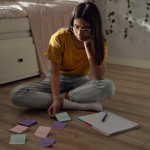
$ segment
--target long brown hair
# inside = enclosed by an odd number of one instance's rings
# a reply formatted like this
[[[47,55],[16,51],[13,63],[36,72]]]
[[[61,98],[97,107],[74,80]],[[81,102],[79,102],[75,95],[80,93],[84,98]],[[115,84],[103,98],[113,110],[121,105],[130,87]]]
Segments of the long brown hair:
[[[94,3],[90,2],[84,2],[86,3],[81,3],[76,6],[72,12],[72,14],[69,25],[68,31],[72,32],[71,31],[71,27],[73,26],[74,20],[74,19],[79,18],[80,18],[91,24],[91,28],[92,30],[91,34],[94,42],[95,54],[96,63],[99,65],[100,65],[104,58],[104,37],[102,29],[102,21],[100,13],[98,9]]]

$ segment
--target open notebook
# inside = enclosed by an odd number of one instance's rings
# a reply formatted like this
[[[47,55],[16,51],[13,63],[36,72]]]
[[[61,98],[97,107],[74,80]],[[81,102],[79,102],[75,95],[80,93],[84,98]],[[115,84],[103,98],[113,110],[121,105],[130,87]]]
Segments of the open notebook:
[[[107,136],[114,135],[112,134],[117,134],[117,133],[126,131],[139,127],[139,123],[137,123],[133,121],[127,119],[113,113],[106,111],[108,112],[104,111],[101,112],[92,114],[78,117],[77,120],[100,132],[106,135]],[[106,121],[102,122],[103,118],[107,112],[107,116]]]

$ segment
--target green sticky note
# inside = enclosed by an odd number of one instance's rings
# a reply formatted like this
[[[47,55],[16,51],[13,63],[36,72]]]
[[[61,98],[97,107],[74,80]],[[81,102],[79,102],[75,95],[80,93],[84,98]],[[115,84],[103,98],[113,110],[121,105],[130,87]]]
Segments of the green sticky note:
[[[59,113],[55,115],[55,116],[59,122],[61,122],[70,121],[71,119],[67,113],[68,112],[62,112],[64,113]]]
[[[26,134],[18,134],[14,135],[11,135],[10,142],[9,144],[25,144]]]

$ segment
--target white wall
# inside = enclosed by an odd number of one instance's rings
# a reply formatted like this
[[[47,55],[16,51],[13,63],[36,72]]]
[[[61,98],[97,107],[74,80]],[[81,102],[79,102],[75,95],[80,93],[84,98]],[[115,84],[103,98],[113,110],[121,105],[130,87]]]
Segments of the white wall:
[[[145,16],[147,12],[146,7],[146,0],[132,0],[133,4],[132,2],[133,13],[131,16],[133,20],[133,22],[134,28],[132,29],[129,28],[129,33],[128,37],[124,40],[124,28],[128,26],[128,22],[125,19],[125,17],[127,9],[127,1],[125,0],[112,0],[112,3],[108,0],[98,0],[94,3],[97,5],[100,10],[103,21],[103,30],[108,29],[109,24],[107,15],[108,17],[109,12],[114,11],[115,11],[115,18],[116,22],[113,25],[113,29],[114,33],[110,35],[105,35],[106,38],[108,42],[108,62],[110,63],[126,65],[137,67],[146,68],[150,69],[150,16],[147,24],[144,24],[144,22]],[[149,12],[149,17],[150,15],[150,10]]]

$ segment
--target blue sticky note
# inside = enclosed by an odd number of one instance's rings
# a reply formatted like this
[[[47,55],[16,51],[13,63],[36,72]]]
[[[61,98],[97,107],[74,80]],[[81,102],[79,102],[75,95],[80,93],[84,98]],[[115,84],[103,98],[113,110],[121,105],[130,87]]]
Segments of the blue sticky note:
[[[29,119],[26,119],[18,123],[21,125],[28,126],[29,127],[37,123],[37,121]]]
[[[40,139],[39,143],[38,144],[39,147],[49,147],[54,145],[55,140],[53,139]]]
[[[66,124],[67,123],[57,122],[56,121],[52,124],[52,128],[55,129],[61,130],[65,128]]]
[[[18,134],[14,135],[11,135],[10,142],[9,144],[25,144],[26,134]]]
[[[55,115],[56,119],[60,122],[70,121],[71,119],[67,113],[68,112],[62,112],[64,113],[59,113]]]

